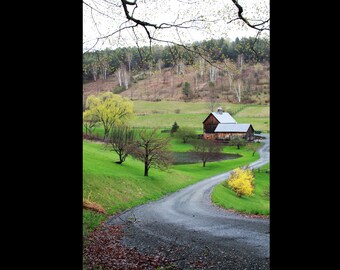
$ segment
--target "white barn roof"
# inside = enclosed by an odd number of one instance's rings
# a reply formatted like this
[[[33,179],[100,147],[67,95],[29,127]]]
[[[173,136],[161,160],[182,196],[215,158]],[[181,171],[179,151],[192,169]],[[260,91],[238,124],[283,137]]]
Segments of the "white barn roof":
[[[221,113],[216,112],[212,112],[213,115],[220,123],[225,124],[229,123],[230,124],[237,124],[236,120],[228,113],[225,112]]]
[[[221,123],[220,125],[219,123],[214,131],[215,132],[247,132],[251,124],[229,124]]]

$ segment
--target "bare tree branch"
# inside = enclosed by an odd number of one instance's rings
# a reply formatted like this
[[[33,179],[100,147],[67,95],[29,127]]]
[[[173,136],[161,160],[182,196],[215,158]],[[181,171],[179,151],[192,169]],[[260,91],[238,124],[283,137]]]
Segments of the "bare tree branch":
[[[91,12],[93,10],[102,15],[111,19],[115,19],[114,18],[100,11],[92,6],[88,4],[84,1],[82,2],[91,9]]]
[[[110,37],[117,33],[118,33],[125,29],[132,28],[136,27],[136,25],[132,25],[134,26],[127,26],[119,29],[105,36],[103,36],[96,38],[96,41],[94,45],[90,48],[86,50],[83,54],[89,51],[95,47],[100,40],[109,38]],[[92,41],[91,39],[90,41],[86,41],[88,42]]]
[[[94,45],[89,49],[86,52],[90,51],[97,45],[100,40],[104,40],[118,33],[120,39],[120,34],[123,30],[132,29],[141,59],[143,59],[138,41],[138,37],[135,30],[140,26],[145,32],[149,42],[150,51],[151,53],[151,46],[153,41],[179,46],[191,53],[197,54],[200,56],[211,65],[214,66],[214,63],[204,55],[205,51],[197,46],[191,46],[184,44],[181,32],[180,34],[179,29],[193,29],[205,31],[201,26],[205,23],[211,23],[213,24],[222,21],[227,25],[237,21],[242,21],[249,27],[258,31],[255,40],[251,49],[258,58],[258,54],[254,48],[260,33],[265,30],[269,30],[268,24],[271,19],[263,20],[257,20],[245,18],[243,14],[244,10],[243,6],[238,3],[238,0],[231,0],[234,6],[238,9],[236,17],[227,19],[229,20],[227,22],[223,15],[217,15],[213,17],[209,17],[205,18],[198,12],[186,20],[176,22],[179,20],[180,14],[179,13],[176,19],[173,23],[166,22],[158,23],[151,22],[147,19],[142,19],[135,17],[135,11],[138,9],[137,0],[121,0],[119,4],[115,4],[105,0],[99,0],[116,7],[123,8],[123,15],[127,20],[119,26],[117,30],[109,34],[103,36],[100,32],[93,16],[92,11],[95,11],[99,14],[107,17],[113,20],[117,20],[108,15],[87,3],[83,0],[84,5],[88,6],[91,10],[91,17],[100,36],[87,42],[91,42],[96,41]],[[161,38],[157,35],[160,31],[166,29],[175,29],[175,33],[178,41]],[[195,1],[183,0],[182,3],[187,4],[193,4],[200,1]],[[98,3],[94,2],[92,2],[96,6],[100,5]],[[131,25],[127,25],[130,21]],[[215,67],[219,68],[221,67],[215,66]]]
[[[255,24],[251,24],[247,19],[243,17],[242,12],[243,14],[243,8],[238,2],[238,0],[231,0],[238,9],[238,17],[250,27],[259,31],[268,30],[270,29],[264,26],[264,25],[269,22],[270,19],[266,19],[268,20],[261,22],[263,23]],[[262,28],[258,28],[259,26],[263,26]]]
[[[121,1],[128,5],[136,5],[137,0],[131,1],[123,0]]]

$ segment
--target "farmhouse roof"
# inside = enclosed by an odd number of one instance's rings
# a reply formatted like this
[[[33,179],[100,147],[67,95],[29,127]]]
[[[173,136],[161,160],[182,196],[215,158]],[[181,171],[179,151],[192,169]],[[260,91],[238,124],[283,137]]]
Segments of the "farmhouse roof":
[[[228,113],[226,112],[221,113],[217,112],[212,112],[213,115],[220,123],[225,124],[229,123],[232,124],[237,124],[236,120]]]
[[[219,123],[214,131],[215,132],[247,132],[250,126],[252,127],[252,125],[250,124],[239,124]]]

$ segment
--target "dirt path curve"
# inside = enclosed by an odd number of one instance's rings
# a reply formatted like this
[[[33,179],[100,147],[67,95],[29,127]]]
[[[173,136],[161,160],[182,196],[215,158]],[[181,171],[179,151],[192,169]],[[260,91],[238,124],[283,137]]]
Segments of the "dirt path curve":
[[[204,180],[183,189],[159,200],[137,207],[125,212],[118,217],[114,217],[107,222],[115,224],[124,224],[125,236],[123,242],[129,247],[134,247],[141,252],[162,254],[173,260],[173,265],[180,269],[269,269],[269,219],[247,217],[229,212],[212,205],[210,195],[214,186],[227,178],[230,171]],[[260,159],[249,166],[253,168],[259,167],[269,162],[269,136],[266,136],[265,143],[259,151]]]

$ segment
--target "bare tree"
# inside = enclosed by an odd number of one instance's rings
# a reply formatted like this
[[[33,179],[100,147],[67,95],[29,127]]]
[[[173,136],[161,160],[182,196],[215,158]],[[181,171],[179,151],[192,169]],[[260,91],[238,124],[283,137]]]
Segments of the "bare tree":
[[[135,135],[135,130],[134,130],[127,126],[119,126],[112,128],[106,145],[110,145],[113,151],[117,153],[119,157],[119,161],[115,163],[121,164],[125,161],[126,157],[133,152],[133,148],[132,146],[134,141]]]
[[[135,143],[134,156],[138,159],[144,162],[144,176],[148,176],[149,170],[152,166],[153,167],[161,169],[165,169],[169,167],[173,160],[171,153],[168,149],[169,145],[170,137],[162,137],[158,134],[158,130],[154,129],[151,131],[143,129],[138,134],[138,138]]]
[[[130,76],[132,76],[131,69],[131,63],[133,59],[133,55],[131,51],[128,51],[126,54],[127,59],[128,63],[128,71],[129,79],[130,81]],[[130,99],[133,100],[133,90],[134,89],[130,88]],[[127,83],[128,85],[128,82]]]
[[[216,67],[214,66],[210,66],[209,69],[209,79],[211,83],[212,81],[215,85],[216,82],[217,74],[218,71]]]
[[[230,139],[229,144],[229,146],[237,146],[237,149],[240,149],[240,145],[241,146],[247,145],[245,144],[247,143],[245,139],[238,136],[234,136]]]
[[[248,148],[251,152],[252,150],[252,156],[254,156],[257,150],[261,145],[259,143],[253,142],[251,142],[247,144],[247,150]]]
[[[238,102],[241,103],[242,99],[243,86],[242,75],[242,69],[241,71],[242,66],[240,64],[240,68],[237,68],[235,64],[227,60],[225,60],[224,64],[227,72],[227,76],[229,83],[230,92],[234,93],[236,97]]]
[[[164,64],[161,58],[159,60],[158,58],[157,64],[159,71],[160,75],[162,72],[162,68],[164,65]]]
[[[215,83],[211,81],[209,81],[209,101],[208,105],[211,112],[215,111],[214,110],[214,108],[217,102],[217,93]]]
[[[129,79],[129,74],[124,63],[122,63],[121,62],[120,67],[117,71],[117,75],[120,88],[124,83],[124,86],[127,90],[129,86],[130,77]]]
[[[123,73],[124,85],[127,90],[129,86],[130,77],[128,71],[127,72],[126,68],[123,69]]]
[[[120,67],[117,71],[117,75],[119,83],[120,88],[122,85],[122,70]]]
[[[200,139],[192,142],[192,143],[194,147],[193,153],[194,151],[195,155],[199,157],[203,163],[203,167],[205,167],[206,166],[206,162],[212,159],[217,156],[222,152],[223,148],[221,144],[212,140],[206,139]]]
[[[96,53],[97,60],[98,66],[99,67],[100,67],[103,80],[106,80],[107,78],[107,71],[109,67],[110,56],[108,50],[103,50],[105,51],[97,52]]]
[[[130,75],[131,73],[131,64],[133,57],[132,51],[131,53],[130,51],[126,53],[126,55],[128,62],[128,68]]]
[[[242,99],[243,84],[240,78],[234,85],[234,89],[238,102],[241,103]]]

